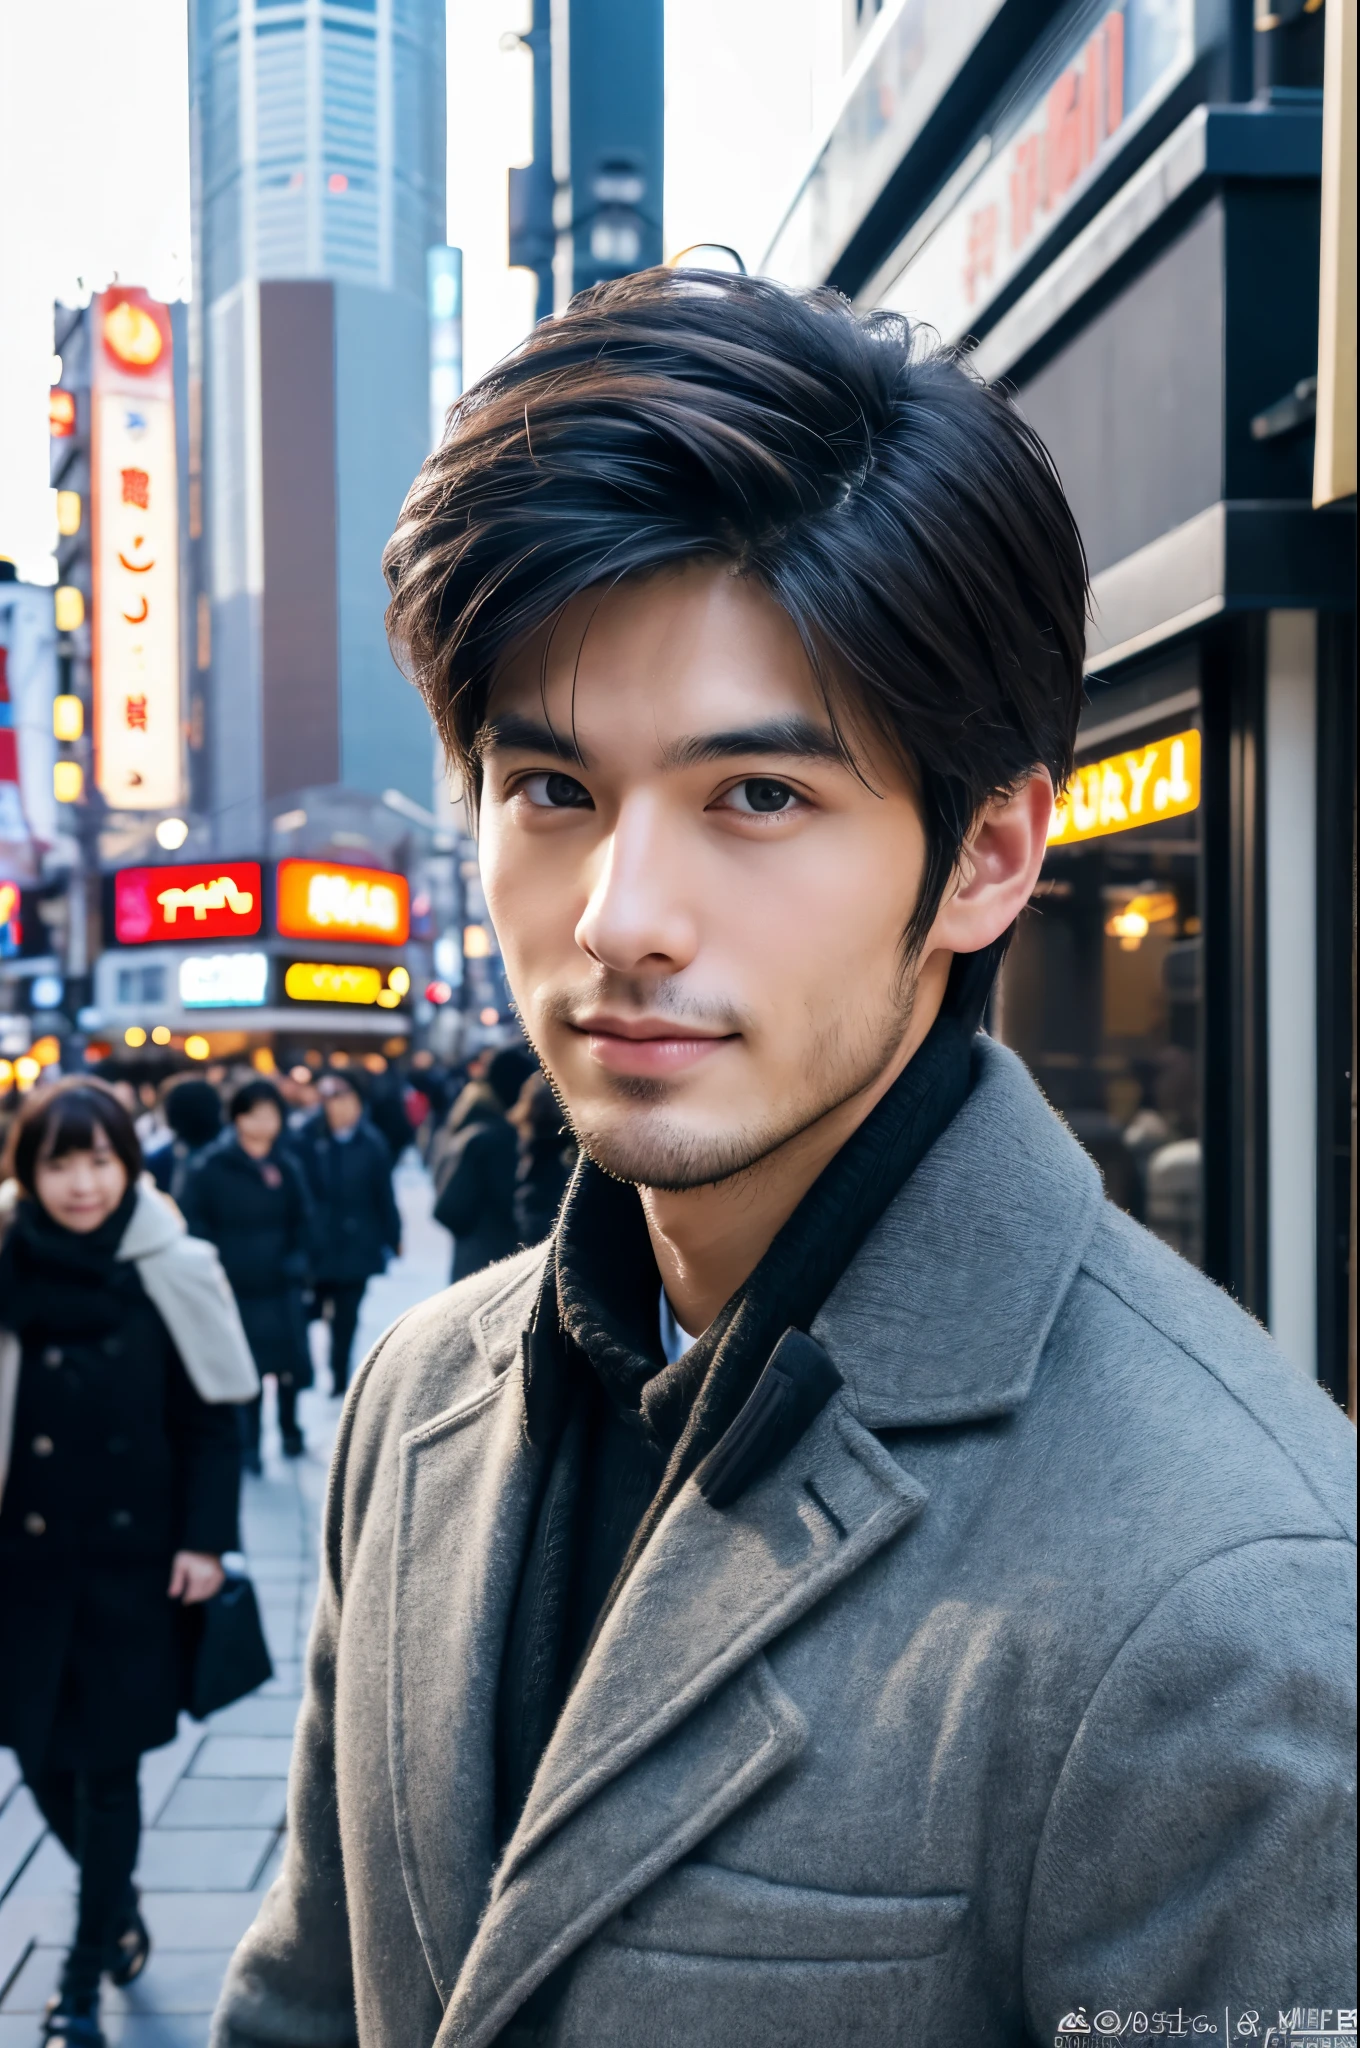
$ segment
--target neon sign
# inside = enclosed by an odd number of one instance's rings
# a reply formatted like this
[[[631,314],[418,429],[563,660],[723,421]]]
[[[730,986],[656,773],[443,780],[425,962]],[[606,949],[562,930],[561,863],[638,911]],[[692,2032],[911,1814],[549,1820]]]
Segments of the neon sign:
[[[1106,759],[1078,765],[1064,794],[1056,801],[1047,839],[1050,846],[1086,841],[1192,813],[1201,800],[1201,744],[1199,731],[1192,729]]]
[[[303,1002],[330,1002],[372,1005],[387,1009],[396,1008],[410,987],[409,973],[402,967],[393,967],[384,979],[383,969],[371,965],[294,962],[287,968],[284,981],[285,994],[291,1000]]]
[[[114,889],[114,933],[122,945],[172,940],[254,936],[262,927],[262,878],[259,863],[221,862],[217,863],[124,869],[116,875]]]
[[[194,955],[181,962],[179,972],[179,997],[185,1007],[238,1007],[263,1005],[267,997],[269,956],[261,951],[238,953]]]
[[[279,863],[277,889],[277,928],[287,937],[345,939],[394,945],[404,944],[409,934],[409,890],[405,878],[393,873],[290,858]]]

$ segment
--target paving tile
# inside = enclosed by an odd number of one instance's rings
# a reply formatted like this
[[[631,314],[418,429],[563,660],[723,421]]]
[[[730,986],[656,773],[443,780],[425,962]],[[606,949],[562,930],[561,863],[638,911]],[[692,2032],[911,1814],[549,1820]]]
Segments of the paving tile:
[[[124,1991],[106,1984],[101,2004],[106,2023],[123,2014],[128,2019],[153,2015],[210,2015],[216,2004],[220,1987],[232,1950],[225,1948],[154,1952],[141,1977]],[[5,1998],[4,2013],[40,2014],[57,1988],[64,1951],[58,1944],[34,1948]]]
[[[146,1888],[142,1895],[142,1909],[157,1951],[223,1946],[232,1949],[257,1915],[262,1895],[259,1886],[249,1891],[158,1892]]]
[[[137,1869],[138,1882],[150,1890],[192,1890],[254,1889],[256,1872],[275,1841],[273,1828],[150,1830],[143,1834]]]
[[[110,2048],[207,2048],[211,2019],[209,2014],[164,2016],[147,2013],[109,2014],[105,2027]],[[7,2048],[7,2044],[0,2042],[0,2048]]]
[[[75,1867],[52,1835],[47,1833],[13,1884],[9,1898],[48,1898],[67,1899],[75,1893]]]
[[[265,1697],[254,1693],[211,1717],[209,1729],[212,1736],[231,1735],[267,1736],[276,1735],[292,1737],[300,1700],[296,1695],[291,1697],[276,1695]]]
[[[12,1789],[0,1815],[0,1896],[7,1892],[26,1864],[45,1831],[45,1825],[27,1788],[18,1783]]]
[[[156,1821],[159,1830],[277,1827],[283,1824],[287,1782],[281,1779],[184,1778],[175,1788]]]
[[[266,1890],[272,1885],[281,1870],[286,1844],[286,1834],[281,1830],[277,1840],[269,1856],[257,1874],[256,1884]]]
[[[193,1722],[187,1715],[181,1715],[177,1736],[173,1742],[157,1750],[144,1754],[140,1764],[139,1778],[144,1825],[153,1825],[169,1794],[192,1760],[206,1733],[205,1725]]]
[[[287,1778],[292,1743],[289,1736],[239,1736],[210,1734],[196,1755],[189,1775],[196,1777]]]
[[[261,1686],[253,1697],[260,1698],[280,1696],[297,1697],[302,1694],[304,1682],[304,1664],[300,1658],[274,1659],[274,1677]]]

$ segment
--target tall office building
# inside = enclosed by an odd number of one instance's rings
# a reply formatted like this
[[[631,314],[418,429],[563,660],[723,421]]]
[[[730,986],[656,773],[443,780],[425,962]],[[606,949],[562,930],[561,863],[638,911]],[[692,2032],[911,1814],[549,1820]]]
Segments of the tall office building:
[[[281,799],[302,788],[333,784],[376,794],[392,786],[427,802],[432,758],[428,722],[416,696],[392,664],[383,633],[382,548],[429,443],[426,250],[445,239],[445,0],[192,0],[195,292],[201,426],[192,453],[191,528],[198,543],[197,688],[190,735],[198,744],[196,803],[212,816],[219,851],[255,850]]]

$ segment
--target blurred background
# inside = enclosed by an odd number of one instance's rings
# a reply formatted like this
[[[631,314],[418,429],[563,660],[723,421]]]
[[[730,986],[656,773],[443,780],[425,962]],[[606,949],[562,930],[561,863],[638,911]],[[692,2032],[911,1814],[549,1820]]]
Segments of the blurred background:
[[[329,1064],[409,1077],[417,1060],[451,1070],[517,1036],[461,806],[446,785],[423,709],[386,652],[379,557],[406,490],[460,392],[577,289],[660,261],[747,268],[923,320],[1009,386],[1051,449],[1082,525],[1095,586],[1081,764],[991,1016],[1100,1163],[1110,1194],[1236,1294],[1343,1400],[1353,1371],[1355,0],[433,0],[0,0],[0,171],[5,317],[0,323],[0,1099],[14,1101],[50,1071],[89,1068],[149,1087],[196,1062],[314,1076]]]

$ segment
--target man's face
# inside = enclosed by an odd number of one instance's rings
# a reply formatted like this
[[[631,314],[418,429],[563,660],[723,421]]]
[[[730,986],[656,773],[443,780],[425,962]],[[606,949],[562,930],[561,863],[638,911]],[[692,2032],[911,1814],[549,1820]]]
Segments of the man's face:
[[[342,1133],[354,1128],[362,1113],[362,1102],[348,1085],[329,1078],[321,1084],[321,1093],[325,1117],[332,1132]]]
[[[618,1176],[645,1186],[682,1189],[723,1179],[752,1165],[876,1082],[903,1055],[914,981],[903,973],[903,941],[924,869],[925,836],[904,772],[858,745],[859,775],[836,754],[831,724],[797,634],[787,617],[758,586],[706,565],[587,595],[506,664],[490,696],[480,829],[483,884],[522,1021],[592,1158]]]

